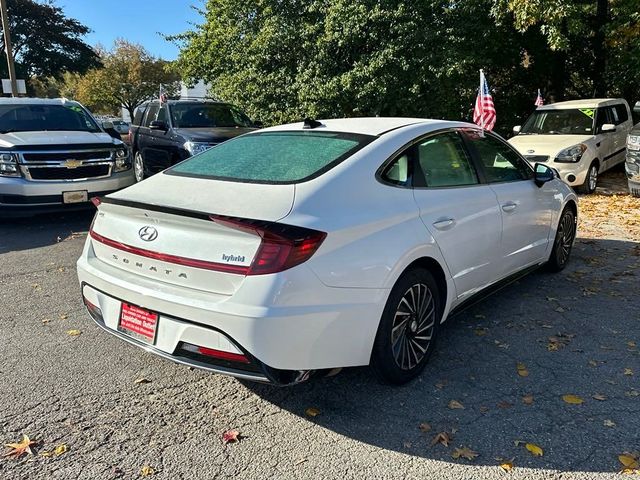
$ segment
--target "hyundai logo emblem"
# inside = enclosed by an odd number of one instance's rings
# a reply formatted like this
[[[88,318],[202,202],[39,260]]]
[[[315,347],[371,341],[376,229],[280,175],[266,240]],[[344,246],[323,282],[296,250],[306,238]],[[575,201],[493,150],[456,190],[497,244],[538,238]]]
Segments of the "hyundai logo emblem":
[[[147,241],[147,242],[155,240],[158,236],[158,232],[157,231],[154,227],[150,226],[144,226],[138,232],[140,237],[143,241]]]

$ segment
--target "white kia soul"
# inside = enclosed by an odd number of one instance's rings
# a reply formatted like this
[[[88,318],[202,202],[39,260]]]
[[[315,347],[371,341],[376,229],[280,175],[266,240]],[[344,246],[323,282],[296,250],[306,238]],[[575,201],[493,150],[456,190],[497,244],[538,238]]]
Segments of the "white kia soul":
[[[633,123],[629,106],[624,99],[590,99],[560,102],[538,107],[522,126],[514,127],[515,136],[508,141],[532,164],[543,163],[557,170],[564,181],[584,193],[593,193],[596,188],[599,174],[625,161],[625,148],[627,135],[633,127]]]
[[[298,123],[260,130],[220,144],[134,186],[94,201],[98,210],[77,267],[84,302],[92,318],[103,329],[132,344],[173,361],[237,377],[286,385],[351,366],[370,365],[384,381],[397,384],[409,381],[420,373],[432,352],[441,322],[485,294],[545,263],[553,270],[560,270],[567,264],[576,233],[577,199],[572,190],[545,165],[530,166],[507,142],[470,124],[408,118],[361,118]]]

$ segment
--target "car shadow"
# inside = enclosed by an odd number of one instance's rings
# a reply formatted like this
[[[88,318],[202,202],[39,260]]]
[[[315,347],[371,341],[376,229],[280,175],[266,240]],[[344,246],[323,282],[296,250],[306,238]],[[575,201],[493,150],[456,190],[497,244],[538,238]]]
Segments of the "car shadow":
[[[0,218],[0,254],[9,252],[26,250],[50,245],[60,242],[73,235],[86,232],[89,228],[95,212],[95,208],[91,207],[86,209],[74,211],[46,214],[20,218]]]
[[[344,436],[380,448],[448,462],[498,465],[501,459],[514,459],[515,466],[549,470],[614,472],[623,468],[616,457],[626,451],[639,451],[640,411],[640,365],[637,293],[639,289],[640,244],[625,241],[577,239],[570,265],[558,275],[537,271],[447,322],[441,330],[438,346],[424,373],[416,381],[401,387],[381,386],[367,368],[344,369],[339,375],[285,388],[242,382],[251,391],[272,404]],[[480,455],[472,462],[451,457],[456,447],[468,447]],[[453,438],[449,446],[431,443],[439,432],[446,432]],[[543,457],[534,457],[525,447],[526,442],[537,445],[543,450]],[[572,400],[581,404],[565,402],[564,394],[580,397]],[[305,412],[310,406],[320,411],[315,417]],[[453,399],[464,408],[454,408]]]

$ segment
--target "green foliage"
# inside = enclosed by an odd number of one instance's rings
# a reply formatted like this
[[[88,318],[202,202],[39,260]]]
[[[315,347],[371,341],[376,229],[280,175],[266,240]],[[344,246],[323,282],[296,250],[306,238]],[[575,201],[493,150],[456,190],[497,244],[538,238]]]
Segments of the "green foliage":
[[[202,79],[211,84],[213,95],[241,106],[253,117],[271,124],[301,119],[306,116],[323,117],[390,115],[458,119],[470,119],[478,82],[478,69],[483,68],[488,76],[498,111],[498,128],[505,131],[532,110],[537,88],[558,95],[592,96],[594,86],[593,63],[593,42],[583,41],[595,35],[593,16],[597,13],[596,2],[553,0],[420,0],[414,1],[386,0],[208,0],[202,12],[203,22],[184,34],[170,37],[182,47],[177,66],[182,76],[190,81]],[[629,49],[616,47],[620,58],[614,57],[607,68],[618,68],[629,59]],[[638,0],[611,0],[612,5],[630,4]],[[629,12],[616,14],[611,6],[611,18],[621,18]],[[625,76],[632,84],[635,69]],[[633,35],[627,31],[627,46]]]
[[[166,94],[170,95],[174,94],[177,88],[178,77],[169,62],[157,59],[147,52],[142,46],[122,40],[117,40],[112,51],[101,51],[101,58],[102,67],[91,70],[78,79],[74,87],[75,98],[96,112],[105,113],[118,111],[122,105],[128,110],[132,118],[135,109],[145,101],[158,96],[161,83]]]
[[[83,72],[98,65],[99,59],[93,49],[82,40],[83,36],[89,32],[89,28],[76,20],[66,17],[60,7],[54,5],[51,1],[37,2],[33,0],[7,0],[8,15],[17,75],[21,78],[36,76],[59,78],[64,71]],[[2,61],[0,65],[0,73],[6,79],[7,71],[6,62]],[[4,41],[0,45],[0,53],[5,59]]]

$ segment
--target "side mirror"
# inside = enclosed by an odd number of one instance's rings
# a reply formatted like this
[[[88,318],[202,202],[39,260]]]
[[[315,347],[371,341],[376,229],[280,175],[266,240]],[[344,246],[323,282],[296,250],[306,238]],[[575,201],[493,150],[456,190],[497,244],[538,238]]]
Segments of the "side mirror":
[[[102,123],[102,128],[105,130],[114,129],[114,124],[110,121],[105,121],[103,122]]]
[[[554,179],[555,177],[555,173],[553,169],[545,165],[540,163],[536,163],[534,167],[535,174],[534,175],[534,181],[538,187],[542,187],[546,183]]]
[[[253,122],[253,126],[256,128],[260,128],[258,129],[264,128],[264,123],[262,121],[258,120],[254,120]]]
[[[601,133],[608,133],[615,132],[616,130],[616,126],[613,124],[603,124],[600,129]]]
[[[152,121],[148,127],[152,130],[160,130],[164,131],[168,130],[167,124],[163,121]]]
[[[518,125],[513,127],[513,134],[516,135],[520,133],[521,129],[521,125]]]

